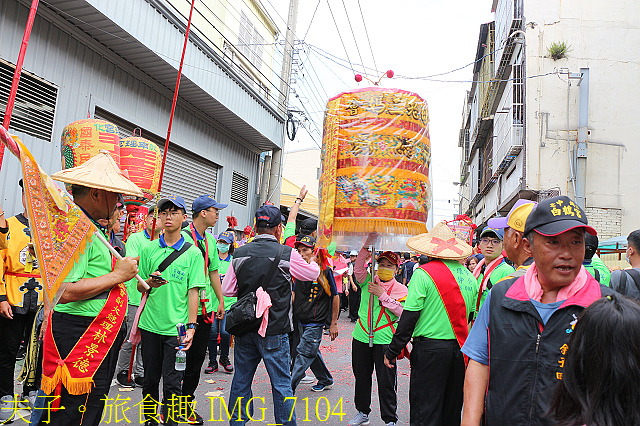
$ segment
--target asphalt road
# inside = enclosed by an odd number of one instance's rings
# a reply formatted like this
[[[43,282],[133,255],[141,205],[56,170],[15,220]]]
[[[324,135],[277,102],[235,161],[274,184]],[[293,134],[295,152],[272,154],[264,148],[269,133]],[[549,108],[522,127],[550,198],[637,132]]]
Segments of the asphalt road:
[[[299,386],[296,393],[296,409],[297,423],[301,425],[345,425],[356,413],[353,399],[355,382],[351,367],[351,333],[355,325],[348,320],[346,312],[342,312],[338,321],[339,335],[333,343],[325,334],[321,347],[323,357],[334,378],[334,388],[320,392],[311,391],[312,384]],[[196,410],[203,416],[206,425],[228,424],[227,412],[221,402],[227,403],[233,375],[219,371],[213,374],[204,374],[205,363],[199,386],[196,392]],[[141,388],[128,389],[119,387],[114,380],[107,401],[107,405],[101,425],[112,424],[141,424]],[[258,368],[253,383],[254,405],[254,420],[248,424],[263,425],[274,425],[274,419],[269,378],[262,362]],[[410,368],[408,360],[401,360],[398,366],[398,410],[399,424],[408,424],[409,418],[408,389]],[[383,425],[379,412],[377,384],[374,376],[372,392],[371,425]],[[13,425],[26,425],[24,421],[17,417]],[[28,420],[30,411],[20,411],[19,414]],[[21,367],[21,361],[16,368],[16,377]],[[16,383],[16,391],[21,391],[21,386]],[[232,412],[232,407],[227,408]]]

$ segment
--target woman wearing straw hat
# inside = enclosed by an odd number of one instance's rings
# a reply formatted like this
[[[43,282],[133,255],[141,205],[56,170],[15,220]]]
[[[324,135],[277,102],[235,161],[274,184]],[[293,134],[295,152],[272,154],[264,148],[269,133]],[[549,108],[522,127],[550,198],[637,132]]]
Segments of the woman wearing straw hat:
[[[472,248],[454,235],[444,223],[439,223],[430,232],[410,238],[406,245],[412,250],[429,257],[430,261],[417,268],[412,277],[400,322],[385,355],[385,364],[390,368],[395,368],[395,361],[413,336],[413,348],[411,352],[410,401],[410,425],[460,425],[465,368],[464,359],[460,350],[468,334],[468,319],[474,310],[478,289],[477,281],[464,265],[459,262],[471,254]]]
[[[65,408],[56,411],[50,410],[41,421],[51,425],[99,425],[115,369],[119,350],[124,339],[126,328],[126,291],[122,283],[131,279],[138,273],[138,258],[127,257],[113,264],[110,250],[96,237],[76,262],[64,282],[66,287],[52,313],[49,330],[45,337],[43,351],[43,390],[50,396],[60,394],[59,405]],[[102,233],[106,231],[97,220],[111,218],[123,194],[142,197],[140,189],[122,174],[115,162],[107,151],[101,152],[80,166],[55,173],[51,178],[70,184],[75,202]],[[62,375],[46,373],[56,371],[59,359],[64,360]],[[101,320],[108,312],[110,316],[109,326],[101,326]],[[115,309],[118,305],[115,299],[119,299],[123,308]]]

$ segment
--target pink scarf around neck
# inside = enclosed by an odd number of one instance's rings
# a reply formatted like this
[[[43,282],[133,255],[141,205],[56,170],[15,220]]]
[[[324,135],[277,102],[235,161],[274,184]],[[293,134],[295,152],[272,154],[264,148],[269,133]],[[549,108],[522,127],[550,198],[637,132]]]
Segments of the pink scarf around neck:
[[[487,288],[487,284],[489,280],[492,271],[503,261],[504,257],[502,254],[488,264],[480,287],[480,292],[482,292]],[[472,274],[477,279],[480,275],[482,271],[482,267],[486,262],[486,258],[483,258],[477,265],[474,270]]]
[[[537,268],[535,263],[533,263],[526,272],[524,276],[525,291],[531,299],[540,302],[543,292],[541,285],[539,281]],[[556,301],[566,300],[574,295],[583,288],[586,283],[588,278],[586,269],[581,265],[581,269],[571,284],[560,289],[557,294]]]

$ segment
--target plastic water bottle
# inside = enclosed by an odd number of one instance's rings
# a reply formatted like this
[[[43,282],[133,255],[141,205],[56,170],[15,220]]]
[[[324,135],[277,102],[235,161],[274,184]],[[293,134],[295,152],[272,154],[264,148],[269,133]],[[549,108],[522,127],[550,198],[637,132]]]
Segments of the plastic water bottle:
[[[184,371],[186,368],[186,352],[184,351],[182,346],[180,346],[179,349],[176,354],[175,366],[175,370],[178,371]]]
[[[183,323],[179,323],[177,326],[179,341],[180,343],[179,348],[176,354],[175,365],[175,371],[184,371],[186,368],[186,353],[183,349],[183,340],[186,335],[186,328]]]

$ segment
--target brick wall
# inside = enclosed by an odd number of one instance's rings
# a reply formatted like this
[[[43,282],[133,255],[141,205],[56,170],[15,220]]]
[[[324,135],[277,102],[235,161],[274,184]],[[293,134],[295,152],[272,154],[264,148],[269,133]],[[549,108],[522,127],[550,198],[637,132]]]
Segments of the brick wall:
[[[621,209],[591,207],[587,207],[586,212],[589,224],[596,229],[600,242],[613,237],[621,235],[621,222],[622,216]]]

